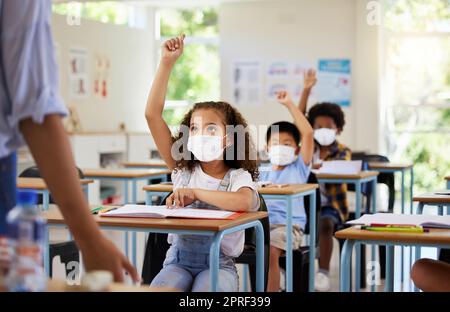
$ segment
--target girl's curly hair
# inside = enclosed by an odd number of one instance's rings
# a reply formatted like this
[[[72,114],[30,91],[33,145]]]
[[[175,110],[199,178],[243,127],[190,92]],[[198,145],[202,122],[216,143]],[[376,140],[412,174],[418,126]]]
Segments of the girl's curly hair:
[[[243,116],[232,106],[228,103],[219,101],[220,102],[210,101],[208,102],[201,102],[194,104],[193,108],[189,110],[181,121],[179,133],[173,138],[174,142],[181,142],[179,151],[183,155],[188,156],[176,161],[176,169],[185,169],[192,170],[199,161],[194,157],[190,151],[184,149],[187,145],[189,135],[189,131],[181,131],[182,128],[189,129],[192,115],[195,111],[202,109],[210,109],[214,110],[223,116],[223,120],[225,125],[236,127],[241,125],[243,129],[247,129],[247,123]],[[256,155],[256,149],[247,130],[244,135],[245,150],[240,149],[234,144],[241,142],[243,138],[238,138],[238,132],[233,130],[233,143],[225,149],[224,154],[228,157],[224,157],[225,165],[230,168],[240,169],[241,168],[248,171],[255,181],[259,175],[256,158],[251,160],[251,155]],[[229,127],[227,127],[227,131],[229,131]],[[245,155],[241,155],[243,151]],[[227,135],[232,134],[228,132]]]

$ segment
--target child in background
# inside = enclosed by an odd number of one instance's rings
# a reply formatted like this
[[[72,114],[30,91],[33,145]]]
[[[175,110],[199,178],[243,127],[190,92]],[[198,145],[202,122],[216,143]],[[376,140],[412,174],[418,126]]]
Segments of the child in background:
[[[329,268],[333,247],[333,236],[336,226],[340,225],[347,220],[348,216],[347,188],[346,184],[320,184],[321,196],[321,209],[319,227],[319,248],[320,252],[319,263],[319,270],[316,275],[315,284],[316,290],[321,291],[326,291],[330,290]],[[314,129],[314,137],[316,144],[313,159],[313,169],[320,169],[322,161],[341,160],[351,160],[351,150],[347,147],[336,140],[336,136],[342,132],[345,124],[345,119],[343,111],[339,105],[332,103],[320,103],[312,106],[308,113],[308,118]],[[302,113],[306,112],[307,101],[312,89],[317,82],[315,70],[308,70],[304,76],[304,88],[299,105],[299,108]]]
[[[162,57],[148,99],[146,111],[146,118],[158,150],[168,167],[172,169],[173,192],[166,202],[168,207],[177,207],[192,206],[197,208],[218,209],[233,211],[256,211],[260,204],[254,181],[258,176],[256,160],[249,160],[253,148],[248,133],[238,141],[237,132],[229,132],[227,125],[247,127],[246,122],[240,113],[227,102],[207,102],[197,103],[185,116],[181,123],[180,132],[176,138],[172,138],[171,132],[162,117],[169,76],[176,61],[182,54],[184,45],[184,35],[164,42],[162,49]],[[210,291],[209,255],[212,238],[200,235],[170,234],[168,240],[171,245],[167,253],[163,268],[150,284],[154,286],[165,286],[185,291]],[[221,245],[219,265],[218,291],[238,291],[238,277],[234,259],[242,253],[244,245],[244,230],[224,236]],[[245,157],[237,157],[240,151],[245,151]],[[244,142],[243,146],[237,146],[236,142]]]
[[[428,259],[420,259],[414,263],[411,272],[411,277],[415,285],[420,289],[426,292],[450,292],[450,264],[445,262],[436,260]]]
[[[265,181],[269,181],[275,184],[302,184],[307,182],[314,149],[313,130],[305,116],[297,108],[288,93],[284,91],[277,94],[277,100],[288,109],[292,116],[295,124],[288,122],[278,122],[271,125],[266,134],[267,149],[271,164],[270,170],[261,171],[261,180]],[[280,283],[280,277],[279,258],[286,249],[286,220],[287,216],[285,200],[267,200],[267,205],[269,213],[270,227],[270,254],[268,283],[267,290],[273,292],[279,291]],[[304,207],[303,198],[297,200],[293,203],[292,210],[293,221],[292,242],[292,246],[288,246],[288,248],[298,249],[302,241],[303,232],[306,222],[306,215]],[[301,148],[299,146],[301,138]]]

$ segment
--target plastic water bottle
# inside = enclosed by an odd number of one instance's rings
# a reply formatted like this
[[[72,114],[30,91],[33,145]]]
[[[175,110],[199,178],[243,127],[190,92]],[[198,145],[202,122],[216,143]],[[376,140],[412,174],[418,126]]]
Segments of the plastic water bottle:
[[[46,222],[39,214],[37,207],[37,194],[33,192],[19,192],[17,198],[17,206],[10,211],[7,217],[8,233],[9,241],[13,251],[11,265],[6,281],[7,286],[10,291],[19,292],[43,291],[46,289],[47,279],[43,266],[43,262],[42,258],[44,249]]]

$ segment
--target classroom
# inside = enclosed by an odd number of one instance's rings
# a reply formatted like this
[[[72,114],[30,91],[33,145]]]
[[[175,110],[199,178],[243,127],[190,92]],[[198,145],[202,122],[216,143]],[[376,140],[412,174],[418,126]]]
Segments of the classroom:
[[[450,292],[450,1],[444,0],[87,0],[0,0],[0,292],[116,292],[179,293],[179,306],[216,307],[211,300],[195,296],[196,292],[237,293],[263,292],[266,297],[236,299],[231,305],[268,306],[274,293],[386,293]]]

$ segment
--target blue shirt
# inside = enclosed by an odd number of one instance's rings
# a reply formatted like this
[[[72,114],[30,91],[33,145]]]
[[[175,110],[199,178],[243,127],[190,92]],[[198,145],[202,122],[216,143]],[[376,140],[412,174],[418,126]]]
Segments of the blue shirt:
[[[302,157],[300,155],[294,162],[286,166],[281,170],[272,170],[271,166],[260,168],[260,181],[269,181],[276,184],[303,184],[307,182],[310,172],[310,167],[305,164]],[[269,214],[269,219],[271,224],[286,224],[287,208],[286,200],[267,200],[266,202]],[[293,218],[292,223],[299,225],[303,230],[306,223],[306,214],[305,212],[303,198],[298,198],[293,201],[292,214]]]
[[[30,117],[36,123],[43,123],[45,116],[49,114],[67,115],[67,111],[58,92],[58,71],[55,58],[53,41],[50,27],[51,11],[51,0],[0,0],[0,159],[8,156],[23,144],[23,139],[19,130],[19,121]]]

